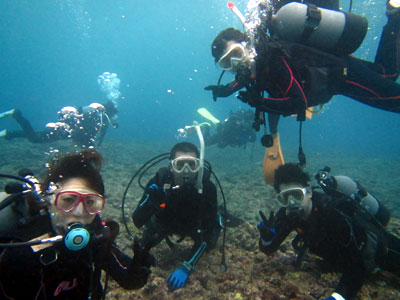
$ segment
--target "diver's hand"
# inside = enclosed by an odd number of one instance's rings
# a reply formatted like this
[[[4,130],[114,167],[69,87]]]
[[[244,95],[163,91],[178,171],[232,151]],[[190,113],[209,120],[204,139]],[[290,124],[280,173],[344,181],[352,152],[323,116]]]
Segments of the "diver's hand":
[[[190,275],[192,271],[192,268],[188,265],[184,263],[181,266],[172,273],[168,280],[168,287],[172,290],[174,290],[185,287],[186,282]]]
[[[209,90],[212,91],[213,96],[213,100],[216,101],[217,98],[220,97],[226,97],[230,95],[234,92],[229,86],[230,85],[209,85],[204,88],[205,90]]]
[[[139,239],[136,236],[134,239],[133,249],[134,255],[132,262],[132,265],[136,267],[141,267],[150,268],[151,266],[155,266],[155,259],[148,251],[144,249],[140,243]]]
[[[260,216],[262,220],[257,226],[258,230],[259,230],[261,243],[265,246],[267,246],[263,244],[267,243],[269,244],[276,234],[276,230],[273,228],[274,218],[274,212],[271,211],[270,214],[269,219],[267,219],[263,212],[259,211]]]
[[[149,195],[152,204],[157,206],[157,210],[158,209],[162,207],[158,206],[165,202],[166,196],[166,191],[155,184],[153,184],[147,187],[147,192]]]
[[[147,283],[149,276],[151,273],[150,266],[155,264],[155,260],[153,256],[140,245],[139,238],[135,237],[133,246],[134,256],[128,271],[134,281],[135,288],[139,288],[143,286]]]
[[[256,107],[263,103],[262,102],[263,97],[258,93],[254,91],[251,91],[248,90],[244,91],[240,91],[237,97],[240,100],[245,103],[248,103],[250,106],[255,107]]]

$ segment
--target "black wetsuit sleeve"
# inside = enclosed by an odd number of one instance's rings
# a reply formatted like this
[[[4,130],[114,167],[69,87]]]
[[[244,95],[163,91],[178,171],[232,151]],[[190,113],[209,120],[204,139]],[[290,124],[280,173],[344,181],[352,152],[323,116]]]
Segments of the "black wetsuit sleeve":
[[[116,245],[113,245],[109,253],[104,266],[105,271],[122,287],[126,289],[137,289],[145,285],[147,281],[150,271],[146,266],[140,265],[128,256],[121,251]]]
[[[158,210],[159,212],[159,207],[161,199],[159,199],[161,194],[160,192],[162,187],[160,187],[157,183],[156,177],[153,177],[146,186],[145,191],[132,216],[133,221],[136,227],[141,228]]]
[[[293,231],[295,227],[292,220],[286,216],[285,208],[281,208],[276,215],[274,219],[274,225],[273,229],[275,230],[275,234],[271,236],[271,240],[266,241],[260,238],[259,243],[259,247],[262,252],[269,255],[276,251],[289,234]]]

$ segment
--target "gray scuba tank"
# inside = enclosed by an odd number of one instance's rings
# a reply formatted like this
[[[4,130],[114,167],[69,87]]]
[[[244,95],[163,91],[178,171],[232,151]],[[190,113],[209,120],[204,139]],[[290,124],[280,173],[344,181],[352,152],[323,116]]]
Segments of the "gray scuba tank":
[[[354,180],[347,176],[340,175],[338,176],[334,176],[337,184],[336,190],[342,193],[355,199],[359,199],[361,205],[369,211],[372,215],[376,216],[379,210],[380,205],[378,200],[372,195],[364,190],[362,192],[359,186]]]
[[[301,43],[313,47],[337,54],[349,54],[358,49],[365,37],[368,26],[368,20],[364,17],[349,13],[329,9],[321,8],[311,4],[304,4],[297,2],[290,2],[279,9],[272,17],[270,29],[272,37],[285,41]]]
[[[338,176],[333,176],[334,180],[336,184],[335,189],[336,191],[352,198],[358,201],[368,212],[379,220],[384,227],[388,222],[390,218],[390,213],[388,209],[377,199],[370,193],[365,190],[362,186],[351,178],[347,176],[340,175]]]

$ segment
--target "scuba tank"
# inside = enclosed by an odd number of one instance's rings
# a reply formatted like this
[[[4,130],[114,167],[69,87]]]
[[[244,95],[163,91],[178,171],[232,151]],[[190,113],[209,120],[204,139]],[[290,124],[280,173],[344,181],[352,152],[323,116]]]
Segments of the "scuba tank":
[[[269,29],[273,38],[291,42],[295,42],[300,43],[323,50],[340,55],[351,54],[360,46],[365,37],[368,27],[368,20],[364,17],[342,11],[320,8],[312,4],[305,4],[297,2],[290,2],[279,9],[276,13],[272,15]]]
[[[350,177],[341,175],[335,176],[329,176],[330,168],[326,167],[316,174],[315,177],[318,183],[324,191],[325,193],[334,197],[341,197],[345,196],[350,199],[356,200],[364,209],[384,226],[386,226],[390,219],[390,211],[380,201],[357,182]]]

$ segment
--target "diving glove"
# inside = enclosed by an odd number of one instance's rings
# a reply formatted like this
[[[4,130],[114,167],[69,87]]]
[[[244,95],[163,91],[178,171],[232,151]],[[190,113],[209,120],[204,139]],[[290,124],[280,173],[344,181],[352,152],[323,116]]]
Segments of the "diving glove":
[[[193,270],[193,267],[189,265],[189,264],[185,262],[186,263],[181,264],[179,268],[174,271],[171,275],[168,280],[168,287],[172,290],[174,290],[185,287],[186,282],[189,277],[189,276]]]
[[[252,107],[257,107],[262,104],[263,100],[263,96],[258,92],[253,90],[248,90],[244,91],[240,91],[238,96],[236,97],[240,100],[245,103],[247,103]]]
[[[268,246],[276,235],[276,231],[273,227],[274,219],[274,213],[271,211],[269,219],[267,219],[262,211],[259,211],[262,220],[257,226],[258,229],[260,234],[260,247],[263,246]]]
[[[213,96],[213,100],[216,101],[217,98],[220,97],[227,97],[231,95],[231,94],[235,91],[231,89],[230,85],[209,85],[204,88],[205,90],[209,90],[212,91]]]
[[[135,236],[133,247],[134,256],[131,263],[130,269],[130,273],[135,275],[137,282],[137,287],[141,287],[148,282],[148,278],[151,273],[150,267],[155,265],[155,258],[146,250],[140,245],[139,239]]]

